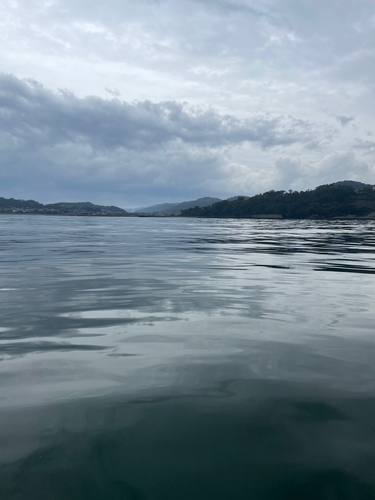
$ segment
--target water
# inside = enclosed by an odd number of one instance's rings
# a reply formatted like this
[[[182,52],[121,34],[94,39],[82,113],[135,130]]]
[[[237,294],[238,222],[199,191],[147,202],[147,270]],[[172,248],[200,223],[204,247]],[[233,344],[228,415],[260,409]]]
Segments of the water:
[[[0,405],[0,498],[7,500],[202,500],[375,499],[375,224],[371,222],[210,220],[191,219],[46,217],[42,216],[0,216]]]

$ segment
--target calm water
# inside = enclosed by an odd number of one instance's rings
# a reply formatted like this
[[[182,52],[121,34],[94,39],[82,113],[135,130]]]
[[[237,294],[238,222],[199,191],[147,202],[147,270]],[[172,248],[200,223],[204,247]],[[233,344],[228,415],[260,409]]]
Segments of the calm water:
[[[0,498],[7,500],[261,500],[374,499],[375,493],[375,222],[269,221],[125,218],[121,219],[17,216],[0,216],[0,406]]]

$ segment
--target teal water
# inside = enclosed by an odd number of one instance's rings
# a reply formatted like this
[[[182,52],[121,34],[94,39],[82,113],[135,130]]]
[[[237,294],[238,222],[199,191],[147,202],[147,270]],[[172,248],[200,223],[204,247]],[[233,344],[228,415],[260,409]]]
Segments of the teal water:
[[[375,222],[290,221],[0,216],[0,499],[13,500],[108,500],[369,499],[375,498]]]

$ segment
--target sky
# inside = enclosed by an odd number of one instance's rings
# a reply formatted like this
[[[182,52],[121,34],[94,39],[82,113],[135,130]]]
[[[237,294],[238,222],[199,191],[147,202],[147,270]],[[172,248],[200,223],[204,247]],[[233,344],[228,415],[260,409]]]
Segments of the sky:
[[[344,179],[351,179],[375,184],[375,2],[371,0],[77,0],[2,0],[0,9],[0,196],[36,200],[44,203],[62,201],[89,201],[132,208],[158,203],[190,200],[205,196],[224,198],[237,195],[252,195],[271,190],[303,190]]]

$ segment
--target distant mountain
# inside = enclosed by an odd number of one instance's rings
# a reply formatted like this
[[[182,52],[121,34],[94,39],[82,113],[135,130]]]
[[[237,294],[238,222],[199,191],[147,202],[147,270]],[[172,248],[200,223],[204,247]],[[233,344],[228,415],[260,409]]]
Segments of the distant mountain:
[[[240,218],[301,219],[364,218],[375,219],[375,187],[352,181],[344,181],[332,184],[319,186],[313,190],[304,191],[271,191],[251,197],[238,197],[234,201],[224,200],[216,203],[211,206],[200,208],[196,207],[185,210],[181,213],[182,216],[197,217],[230,218]],[[362,189],[356,189],[351,185],[346,183],[353,183],[357,188],[358,184],[362,185]]]
[[[219,198],[203,197],[205,198],[200,198],[196,200],[191,201],[183,202],[171,208],[164,211],[164,214],[169,215],[173,215],[178,214],[183,210],[196,207],[197,206],[201,208],[202,207],[206,207],[211,205],[216,202],[221,201]]]
[[[0,213],[42,214],[47,215],[86,215],[109,216],[129,216],[128,212],[118,207],[112,206],[108,206],[96,205],[89,202],[63,202],[44,205],[33,200],[23,200],[0,198]]]
[[[93,212],[97,213],[101,213],[105,212],[111,214],[126,215],[127,213],[126,211],[118,207],[114,206],[108,206],[96,205],[90,202],[58,202],[60,203],[50,204],[44,205],[45,208],[51,210],[55,209],[61,212],[80,211],[84,211],[88,213]]]
[[[166,210],[174,207],[178,205],[179,203],[177,202],[175,203],[168,203],[158,204],[146,207],[139,208],[134,210],[134,212],[141,213],[150,213],[148,214],[157,213],[163,213],[165,209]]]
[[[156,205],[135,210],[136,213],[147,213],[151,214],[172,215],[177,215],[183,210],[196,207],[205,207],[222,200],[218,198],[204,197],[196,200],[179,203],[168,203]]]
[[[246,196],[238,195],[239,196],[234,196],[230,198],[227,198],[227,201],[235,201],[242,198],[244,199],[248,199],[250,197]]]

